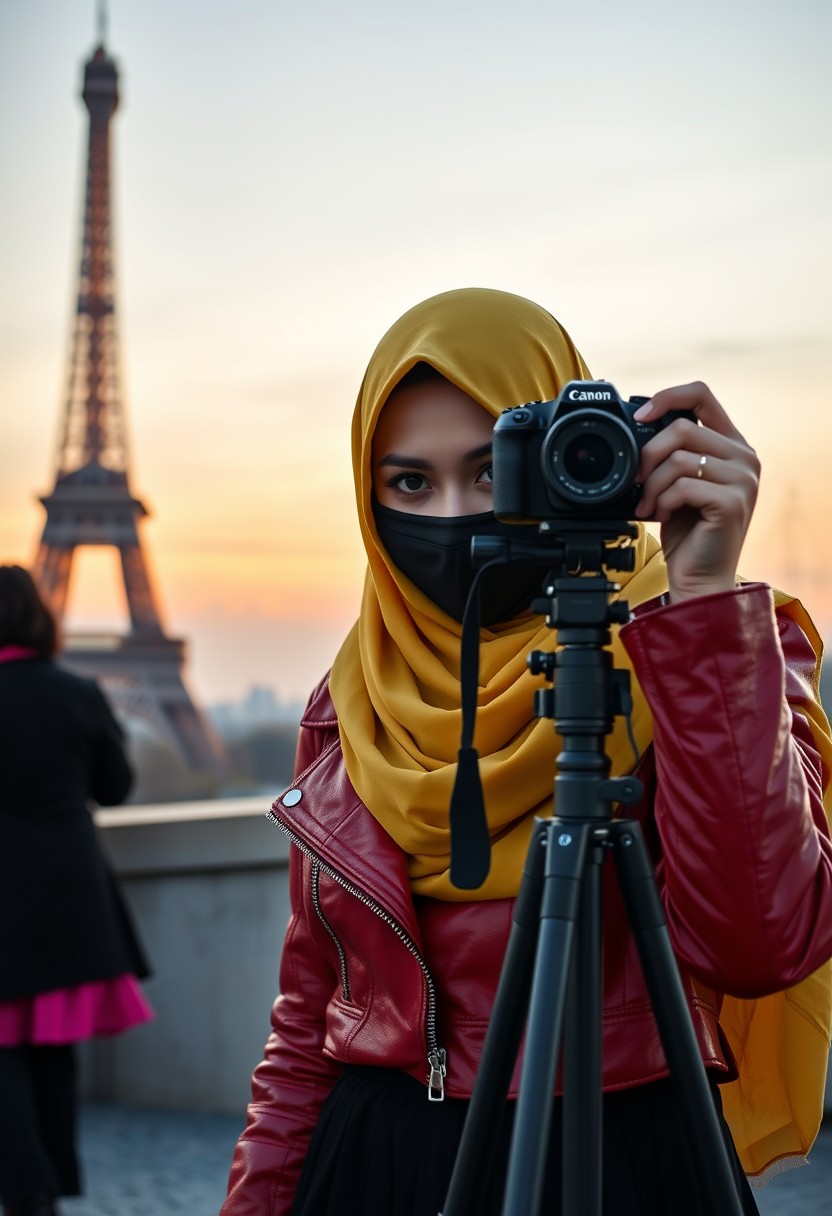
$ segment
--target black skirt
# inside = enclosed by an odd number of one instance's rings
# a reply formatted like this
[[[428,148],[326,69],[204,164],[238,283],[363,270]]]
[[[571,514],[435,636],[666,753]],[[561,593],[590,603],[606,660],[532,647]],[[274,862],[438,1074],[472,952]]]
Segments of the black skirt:
[[[439,1216],[447,1193],[468,1104],[467,1100],[446,1099],[440,1103],[428,1103],[425,1087],[401,1072],[367,1067],[348,1067],[326,1100],[305,1161],[292,1216],[343,1216],[345,1211],[361,1212],[363,1216]],[[605,1095],[603,1109],[603,1216],[711,1216],[670,1081],[664,1081]],[[507,1101],[491,1169],[486,1201],[476,1216],[500,1216],[515,1104]],[[561,1214],[560,1173],[561,1103],[554,1106],[542,1211],[552,1216]],[[714,1100],[746,1216],[760,1216],[722,1115],[718,1087],[714,1084]]]

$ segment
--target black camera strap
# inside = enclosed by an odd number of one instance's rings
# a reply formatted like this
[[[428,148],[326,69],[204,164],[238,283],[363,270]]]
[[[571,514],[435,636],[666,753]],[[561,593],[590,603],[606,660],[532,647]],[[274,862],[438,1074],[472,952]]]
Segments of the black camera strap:
[[[457,888],[471,890],[480,887],[487,877],[490,867],[490,841],[479,768],[479,758],[474,742],[479,683],[480,588],[483,575],[489,570],[506,562],[506,556],[499,556],[478,568],[469,592],[463,616],[460,655],[461,710],[461,735],[456,776],[450,803],[451,860],[450,875],[452,884]]]

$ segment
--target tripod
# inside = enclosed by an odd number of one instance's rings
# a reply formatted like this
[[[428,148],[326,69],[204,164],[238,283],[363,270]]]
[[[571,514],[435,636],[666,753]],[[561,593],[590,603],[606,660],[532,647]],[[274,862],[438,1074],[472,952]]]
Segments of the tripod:
[[[535,715],[553,719],[563,742],[554,784],[556,816],[535,821],[494,1007],[446,1201],[441,1216],[475,1216],[482,1208],[496,1134],[525,1024],[526,1039],[504,1197],[503,1216],[539,1216],[558,1060],[563,1045],[563,1216],[602,1216],[602,866],[611,853],[669,1067],[710,1210],[720,1216],[741,1216],[741,1206],[669,938],[649,856],[637,821],[612,818],[612,802],[632,806],[644,792],[636,777],[611,778],[602,740],[629,702],[629,675],[612,667],[609,624],[626,619],[627,605],[608,601],[616,587],[603,573],[603,567],[624,568],[623,551],[605,543],[625,529],[598,524],[569,537],[563,547],[564,569],[597,571],[596,576],[549,575],[544,600],[533,603],[557,632],[561,649],[554,653],[535,651],[529,657],[529,668],[553,684],[535,693]]]

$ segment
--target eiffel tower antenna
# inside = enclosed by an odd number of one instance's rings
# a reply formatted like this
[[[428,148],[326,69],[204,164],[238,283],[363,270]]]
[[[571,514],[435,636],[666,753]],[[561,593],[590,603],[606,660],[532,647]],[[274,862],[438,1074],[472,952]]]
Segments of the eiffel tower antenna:
[[[112,241],[110,125],[119,103],[118,69],[102,44],[107,10],[98,3],[99,42],[84,68],[82,98],[90,115],[85,198],[79,278],[67,384],[53,491],[40,500],[46,510],[46,519],[32,574],[59,621],[64,617],[73,560],[77,547],[108,546],[118,549],[130,620],[130,631],[123,637],[92,638],[68,637],[63,653],[68,666],[100,678],[115,704],[129,714],[145,718],[175,745],[193,768],[218,770],[223,748],[187,692],[181,676],[186,644],[165,635],[137,526],[148,511],[130,491],[125,417],[120,388]]]
[[[107,21],[108,15],[107,11],[106,0],[98,0],[97,9],[97,30],[98,42],[103,48],[106,44],[108,30],[107,29]]]

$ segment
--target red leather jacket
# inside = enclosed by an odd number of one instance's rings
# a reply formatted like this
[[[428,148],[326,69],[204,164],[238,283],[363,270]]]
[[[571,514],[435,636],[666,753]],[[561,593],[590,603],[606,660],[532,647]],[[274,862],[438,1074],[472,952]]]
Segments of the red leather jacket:
[[[784,614],[775,620],[769,588],[751,584],[736,591],[639,613],[621,633],[654,716],[654,743],[638,769],[646,790],[642,804],[626,813],[640,820],[656,863],[656,876],[705,1064],[730,1075],[735,1067],[717,1022],[723,992],[749,997],[792,986],[832,956],[832,854],[821,797],[826,775],[801,705],[814,700],[816,657],[801,630]],[[222,1216],[283,1216],[290,1211],[304,1154],[321,1106],[345,1062],[400,1069],[427,1083],[433,1051],[447,1051],[446,1094],[470,1096],[510,928],[512,901],[449,903],[411,897],[405,858],[353,791],[343,764],[334,709],[325,680],[313,694],[303,719],[294,787],[275,802],[270,817],[295,842],[290,864],[292,914],[281,957],[280,985],[264,1059],[255,1072],[247,1126],[236,1148]],[[668,1072],[617,885],[605,875],[604,1088],[630,1087]]]

